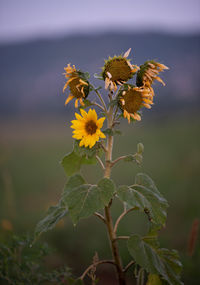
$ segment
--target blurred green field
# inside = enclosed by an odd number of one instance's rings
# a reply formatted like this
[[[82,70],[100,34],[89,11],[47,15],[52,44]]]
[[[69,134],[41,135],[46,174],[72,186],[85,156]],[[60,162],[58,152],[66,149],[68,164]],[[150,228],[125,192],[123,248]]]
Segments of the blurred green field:
[[[136,172],[145,172],[151,176],[159,189],[169,201],[168,217],[166,227],[160,234],[161,245],[178,249],[181,255],[184,266],[184,276],[185,284],[198,284],[200,263],[200,249],[199,238],[194,257],[187,257],[187,241],[193,220],[200,217],[200,209],[199,205],[200,195],[200,118],[192,117],[187,118],[183,117],[176,118],[172,117],[167,119],[146,121],[130,126],[125,125],[123,135],[115,137],[114,157],[121,155],[135,152],[137,143],[142,142],[145,148],[143,166],[139,167],[132,163],[120,162],[113,170],[112,178],[119,184],[132,184]],[[44,215],[49,206],[57,203],[61,194],[66,177],[59,162],[66,152],[70,152],[72,147],[71,130],[65,123],[66,119],[60,118],[55,120],[27,122],[20,121],[2,123],[0,127],[1,131],[0,150],[0,235],[1,241],[7,238],[10,232],[21,233],[33,231],[36,224]],[[90,263],[96,249],[101,258],[109,258],[110,253],[104,227],[98,219],[93,217],[87,220],[81,220],[78,226],[74,228],[69,218],[65,218],[53,231],[43,235],[42,239],[47,241],[56,248],[56,252],[52,259],[52,264],[58,265],[65,261],[70,267],[74,268],[74,273],[79,274]],[[147,228],[146,218],[141,214],[130,213],[122,223],[119,230],[125,234],[137,232],[145,232]],[[92,183],[102,176],[101,167],[85,166],[82,171],[87,180]],[[122,246],[122,254],[126,263],[129,259],[129,255],[125,250],[125,242],[121,240]],[[113,217],[120,213],[122,209],[119,203],[115,202]],[[4,226],[3,220],[8,220],[12,225],[12,232]]]

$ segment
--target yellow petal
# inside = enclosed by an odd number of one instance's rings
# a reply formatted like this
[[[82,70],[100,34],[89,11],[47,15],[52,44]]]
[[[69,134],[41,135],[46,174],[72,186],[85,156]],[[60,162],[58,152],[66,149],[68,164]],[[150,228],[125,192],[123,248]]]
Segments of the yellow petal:
[[[87,117],[87,113],[84,109],[80,109],[81,114],[84,119],[88,118]]]
[[[161,78],[157,76],[157,77],[154,78],[165,86],[165,84]]]
[[[135,113],[133,115],[135,120],[140,121],[141,121],[141,116],[139,114]]]
[[[151,106],[148,104],[141,104],[148,109],[151,109]]]
[[[105,82],[105,88],[106,90],[109,86],[110,82],[109,78],[106,77]]]
[[[65,103],[66,106],[74,97],[74,96],[70,94],[66,100]]]
[[[78,108],[78,103],[79,99],[76,99],[75,102],[75,108]]]
[[[81,114],[75,113],[75,116],[77,120],[82,121],[83,121],[83,118],[79,115]]]
[[[127,58],[129,56],[131,49],[130,47],[124,54],[124,58]]]
[[[79,79],[79,81],[82,85],[86,85],[87,87],[88,83],[81,79]]]
[[[99,133],[99,137],[102,138],[106,138],[106,137],[104,133],[100,131]]]
[[[82,98],[79,99],[81,105],[84,106],[85,106],[85,105]]]
[[[88,115],[88,119],[90,119],[94,121],[96,124],[97,120],[97,115],[95,109],[89,109]]]
[[[101,117],[103,118],[98,119],[97,123],[96,123],[99,128],[102,128],[105,118],[106,117]]]

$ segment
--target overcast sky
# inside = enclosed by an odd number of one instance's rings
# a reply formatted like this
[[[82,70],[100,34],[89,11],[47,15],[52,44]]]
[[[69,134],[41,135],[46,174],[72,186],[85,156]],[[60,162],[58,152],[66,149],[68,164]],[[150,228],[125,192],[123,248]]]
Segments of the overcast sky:
[[[191,32],[200,31],[200,0],[69,0],[0,0],[0,42],[14,41],[18,41],[30,38],[73,33],[74,32],[82,32],[87,33],[99,31],[116,30],[130,30],[149,29],[186,33]]]

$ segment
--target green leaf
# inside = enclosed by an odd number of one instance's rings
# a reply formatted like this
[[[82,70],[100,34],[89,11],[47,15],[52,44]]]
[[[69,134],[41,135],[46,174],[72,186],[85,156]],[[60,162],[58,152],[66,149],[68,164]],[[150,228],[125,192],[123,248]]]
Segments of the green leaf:
[[[160,275],[168,284],[173,285],[179,285],[184,284],[180,280],[180,273],[182,269],[182,266],[177,253],[175,250],[170,251],[165,249],[154,247],[149,243],[147,242],[147,238],[143,239],[137,235],[133,235],[128,241],[128,249],[133,258],[134,258],[135,262],[145,269],[147,272]]]
[[[72,152],[66,155],[63,159],[61,163],[67,175],[70,176],[75,173],[79,171],[81,167],[82,158],[79,156],[73,151]]]
[[[49,230],[50,230],[55,227],[58,222],[68,213],[68,210],[66,206],[60,201],[58,205],[54,206],[51,206],[48,210],[45,218],[40,221],[37,225],[35,231],[35,238],[37,238],[40,234]]]
[[[107,128],[107,129],[103,131],[104,134],[109,136],[113,136],[114,134],[114,132],[111,128]]]
[[[79,142],[77,141],[75,141],[74,146],[74,150],[70,153],[66,155],[63,159],[61,163],[67,175],[70,176],[77,172],[79,172],[80,169],[82,164],[95,164],[96,162],[96,158],[95,156],[97,152],[97,146],[94,146],[94,147],[90,149],[89,147],[85,148],[86,147],[79,147]]]
[[[160,277],[156,274],[149,274],[148,277],[147,284],[145,285],[162,285],[162,280],[161,282]]]
[[[105,178],[101,179],[98,183],[98,186],[100,190],[100,192],[101,198],[105,206],[107,206],[111,199],[115,191],[115,185],[112,180],[107,178]]]
[[[85,182],[85,181],[83,177],[79,174],[73,174],[75,175],[71,176],[66,184],[64,189],[63,196],[67,195],[76,188],[86,183]],[[62,201],[65,203],[63,199]]]
[[[123,133],[119,130],[114,130],[110,128],[108,128],[102,132],[106,135],[112,136],[116,135],[120,135]]]
[[[75,175],[71,177],[65,187],[63,195],[63,202],[67,204],[69,211],[71,217],[74,224],[77,224],[78,220],[82,218],[86,218],[92,215],[96,211],[103,208],[108,204],[114,193],[115,189],[114,183],[108,178],[104,178],[99,181],[98,185],[84,184],[84,179],[79,175]]]
[[[135,207],[146,213],[150,221],[159,224],[164,225],[166,220],[166,210],[168,206],[167,202],[162,196],[155,186],[153,182],[147,175],[143,174],[138,174],[135,180],[136,184],[129,186],[120,186],[117,191],[118,197],[124,202],[126,202],[129,207]]]
[[[73,222],[76,225],[79,219],[82,218],[86,218],[90,216],[96,211],[100,209],[104,206],[99,194],[99,190],[97,186],[95,185],[85,184],[76,188],[70,193],[66,196],[66,201],[69,208],[69,212]]]

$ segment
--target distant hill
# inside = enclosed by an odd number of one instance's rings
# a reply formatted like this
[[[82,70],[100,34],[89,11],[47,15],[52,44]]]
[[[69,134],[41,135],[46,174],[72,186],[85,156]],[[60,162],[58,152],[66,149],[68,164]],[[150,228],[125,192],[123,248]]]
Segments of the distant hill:
[[[153,33],[110,33],[105,34],[91,35],[77,35],[54,39],[33,41],[24,43],[5,45],[0,45],[0,112],[1,116],[10,116],[20,114],[31,114],[35,115],[44,113],[59,114],[66,112],[64,105],[65,95],[62,94],[62,90],[65,80],[62,74],[64,66],[69,62],[74,64],[79,68],[92,74],[100,72],[100,68],[104,63],[104,59],[115,54],[120,54],[131,47],[132,51],[131,55],[133,63],[140,64],[149,59],[155,59],[165,64],[170,67],[169,71],[163,73],[162,77],[167,84],[165,88],[161,87],[158,82],[155,86],[156,93],[159,93],[159,101],[157,97],[156,109],[161,111],[165,110],[170,111],[177,108],[196,106],[200,103],[200,74],[199,70],[200,58],[200,35],[194,35],[188,36]],[[96,80],[91,76],[93,82],[97,85],[102,85],[101,81]]]

